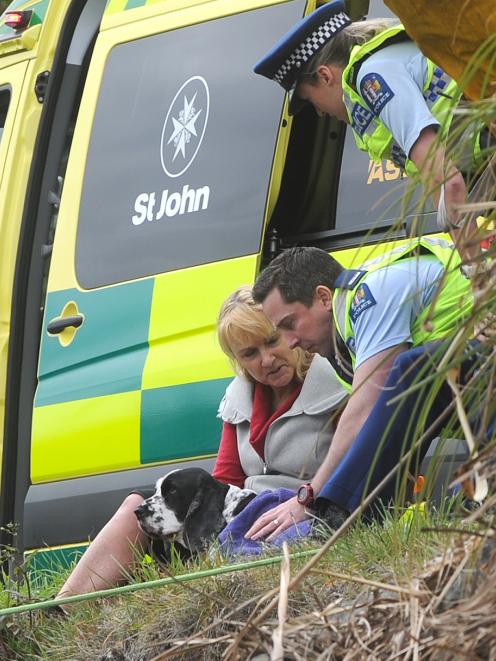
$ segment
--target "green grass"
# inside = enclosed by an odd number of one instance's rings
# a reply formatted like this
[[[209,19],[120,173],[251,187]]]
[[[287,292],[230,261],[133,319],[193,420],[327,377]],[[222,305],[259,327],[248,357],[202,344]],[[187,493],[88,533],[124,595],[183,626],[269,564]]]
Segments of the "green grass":
[[[275,564],[195,581],[80,603],[72,606],[68,617],[49,616],[40,611],[5,618],[1,625],[0,658],[31,661],[36,659],[67,660],[99,659],[106,649],[125,650],[125,659],[151,659],[173,639],[186,638],[210,625],[209,637],[221,636],[235,630],[252,612],[255,602],[270,589],[279,587],[280,565]],[[289,611],[293,616],[301,615],[335,599],[354,600],[360,587],[353,580],[337,580],[331,576],[333,572],[394,584],[407,585],[429,559],[441,553],[452,540],[452,535],[430,530],[437,528],[459,527],[459,519],[452,508],[415,515],[407,523],[394,512],[386,512],[383,524],[358,523],[331,548],[318,565],[319,573],[311,573],[290,596]],[[55,593],[66,577],[68,571],[43,570],[29,589],[26,583],[22,585],[18,596],[2,594],[0,604],[3,608],[17,601],[46,599]],[[130,581],[151,581],[171,574],[176,575],[214,568],[221,563],[220,557],[208,558],[203,557],[184,564],[177,558],[166,573],[154,563],[144,563]],[[218,644],[183,658],[221,658],[222,642]],[[291,576],[295,575],[307,563],[308,557],[291,560]],[[309,550],[312,544],[299,544],[298,550]]]

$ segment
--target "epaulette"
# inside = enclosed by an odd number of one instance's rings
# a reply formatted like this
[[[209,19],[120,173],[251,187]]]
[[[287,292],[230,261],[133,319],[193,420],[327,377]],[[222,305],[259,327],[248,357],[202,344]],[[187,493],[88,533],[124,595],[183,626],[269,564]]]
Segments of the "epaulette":
[[[355,288],[360,281],[368,272],[364,270],[344,269],[340,274],[336,280],[335,284],[336,288],[351,290]]]

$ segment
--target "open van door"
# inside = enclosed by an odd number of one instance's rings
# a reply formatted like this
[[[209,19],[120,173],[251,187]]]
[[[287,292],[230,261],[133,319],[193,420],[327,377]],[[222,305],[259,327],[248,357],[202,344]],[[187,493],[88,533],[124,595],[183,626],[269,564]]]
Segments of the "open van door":
[[[0,263],[2,267],[2,274],[0,288],[0,429],[3,429],[5,410],[5,396],[7,360],[14,270],[14,256],[12,250],[19,227],[12,220],[12,201],[7,194],[10,182],[4,182],[4,171],[12,178],[12,174],[15,170],[13,164],[17,153],[14,146],[19,135],[13,137],[13,133],[19,132],[20,128],[16,115],[28,64],[27,62],[20,62],[10,66],[0,69],[0,235],[3,239],[0,243]],[[0,434],[0,466],[3,446],[3,434]]]

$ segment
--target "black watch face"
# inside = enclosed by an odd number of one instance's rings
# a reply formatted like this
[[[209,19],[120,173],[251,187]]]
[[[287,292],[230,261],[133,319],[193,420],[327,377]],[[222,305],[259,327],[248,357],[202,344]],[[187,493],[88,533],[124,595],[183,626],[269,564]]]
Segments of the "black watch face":
[[[297,494],[297,499],[300,504],[304,504],[307,502],[309,495],[309,490],[307,486],[303,485],[299,487]]]

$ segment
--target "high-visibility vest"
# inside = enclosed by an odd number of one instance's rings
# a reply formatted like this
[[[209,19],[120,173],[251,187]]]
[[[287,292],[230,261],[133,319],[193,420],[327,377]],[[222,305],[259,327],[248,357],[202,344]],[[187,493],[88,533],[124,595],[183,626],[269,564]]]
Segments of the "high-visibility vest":
[[[339,275],[333,295],[333,316],[335,328],[349,350],[353,368],[355,367],[354,332],[350,317],[351,306],[358,289],[365,281],[369,273],[385,268],[402,259],[412,257],[421,258],[422,254],[434,255],[444,266],[445,272],[431,302],[414,321],[410,332],[414,347],[433,340],[445,338],[455,331],[463,320],[470,314],[473,304],[472,288],[468,279],[464,277],[460,271],[460,258],[452,243],[442,238],[421,237],[410,241],[365,264],[358,270],[345,270]]]
[[[391,160],[401,167],[409,176],[419,173],[416,167],[406,154],[406,161],[401,149],[388,129],[372,111],[355,89],[355,81],[361,62],[374,52],[389,45],[409,39],[405,32],[404,27],[400,25],[382,31],[364,44],[353,47],[348,64],[342,74],[343,98],[358,149],[367,152],[376,163],[385,158]],[[446,137],[453,115],[453,111],[459,100],[461,93],[455,82],[439,67],[426,58],[427,66],[427,76],[423,91],[423,96],[430,111],[440,124],[440,138]],[[476,158],[480,149],[476,135],[471,148]]]

